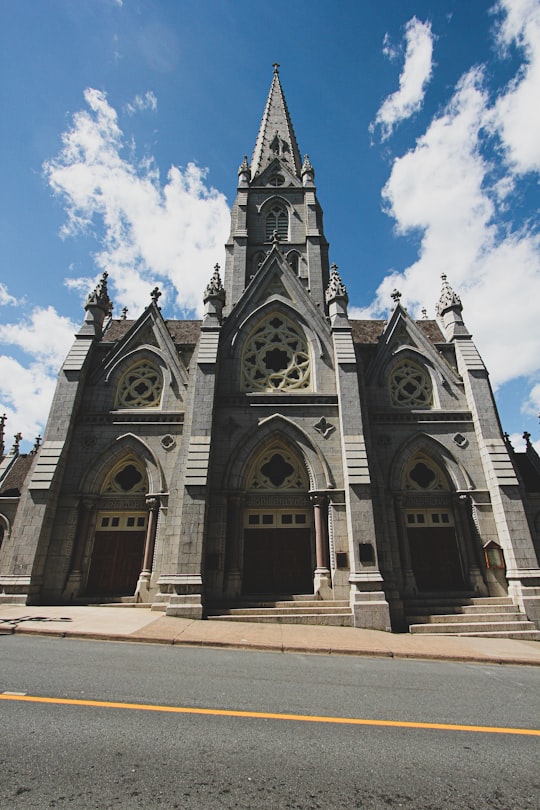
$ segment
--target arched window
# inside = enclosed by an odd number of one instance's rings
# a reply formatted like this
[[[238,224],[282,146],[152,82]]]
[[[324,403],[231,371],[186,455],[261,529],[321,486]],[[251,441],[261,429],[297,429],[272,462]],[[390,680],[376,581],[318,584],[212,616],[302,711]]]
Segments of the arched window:
[[[295,274],[298,275],[299,273],[300,254],[295,250],[293,250],[288,253],[286,258],[289,265]]]
[[[448,481],[440,468],[434,461],[424,454],[416,454],[409,462],[405,469],[404,473],[403,488],[407,490],[418,491],[449,491],[449,486]]]
[[[253,331],[246,344],[242,358],[242,388],[246,391],[265,391],[309,389],[311,384],[309,351],[305,337],[293,323],[281,315],[274,315],[266,320]]]
[[[118,385],[116,407],[121,408],[138,408],[159,407],[163,388],[163,380],[161,372],[157,366],[146,358],[132,366],[123,374]]]
[[[143,465],[134,457],[128,456],[114,466],[107,476],[101,489],[101,493],[131,494],[146,493],[148,489],[148,480]]]
[[[433,401],[433,394],[431,380],[427,372],[421,367],[407,358],[398,363],[391,372],[390,381],[390,393],[392,405],[399,407],[422,408],[432,407]]]
[[[277,231],[280,241],[288,241],[288,215],[286,210],[282,205],[276,204],[271,208],[266,217],[265,236],[266,241],[270,241],[272,239],[274,231]]]
[[[248,478],[248,490],[299,490],[306,491],[309,487],[308,477],[305,468],[298,457],[280,444],[273,446],[259,456]]]

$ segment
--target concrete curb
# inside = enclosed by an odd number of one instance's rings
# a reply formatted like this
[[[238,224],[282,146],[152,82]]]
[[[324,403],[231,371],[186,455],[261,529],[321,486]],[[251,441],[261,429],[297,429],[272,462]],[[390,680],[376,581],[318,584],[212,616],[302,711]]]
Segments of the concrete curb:
[[[137,635],[110,632],[104,633],[93,631],[62,629],[51,627],[22,625],[5,623],[0,626],[0,635],[24,635],[96,641],[123,642],[206,648],[211,649],[252,650],[260,652],[274,652],[286,654],[300,654],[419,660],[492,665],[540,666],[540,659],[517,656],[511,657],[483,654],[466,653],[393,650],[345,647],[334,648],[327,646],[307,645],[284,643],[265,643],[208,639],[182,639],[181,634],[170,638],[146,635],[140,630]]]

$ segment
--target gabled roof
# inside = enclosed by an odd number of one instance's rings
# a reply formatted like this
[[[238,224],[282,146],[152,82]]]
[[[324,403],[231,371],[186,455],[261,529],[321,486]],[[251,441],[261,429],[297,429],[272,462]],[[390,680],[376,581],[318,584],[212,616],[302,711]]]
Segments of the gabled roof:
[[[199,339],[202,321],[198,320],[165,320],[166,327],[173,341],[177,345],[196,345]],[[122,339],[134,325],[135,320],[112,320],[102,339],[102,343],[115,343]]]
[[[296,138],[280,81],[278,71],[279,65],[275,64],[273,77],[265,109],[262,118],[252,158],[251,168],[252,178],[261,173],[267,166],[272,159],[278,158],[285,163],[298,178],[301,174],[302,162]]]
[[[24,454],[18,456],[13,462],[5,477],[2,481],[0,487],[0,497],[15,497],[19,496],[25,481],[35,457],[33,454]]]

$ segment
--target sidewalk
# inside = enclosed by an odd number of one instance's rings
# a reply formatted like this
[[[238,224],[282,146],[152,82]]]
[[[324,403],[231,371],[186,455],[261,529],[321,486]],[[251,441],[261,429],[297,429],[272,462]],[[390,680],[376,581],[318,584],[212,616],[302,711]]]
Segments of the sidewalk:
[[[266,651],[406,658],[497,664],[540,665],[540,642],[474,637],[433,636],[389,633],[355,628],[305,625],[222,621],[202,621],[165,616],[146,607],[94,606],[38,606],[0,605],[0,634],[21,634],[86,639],[153,643]]]

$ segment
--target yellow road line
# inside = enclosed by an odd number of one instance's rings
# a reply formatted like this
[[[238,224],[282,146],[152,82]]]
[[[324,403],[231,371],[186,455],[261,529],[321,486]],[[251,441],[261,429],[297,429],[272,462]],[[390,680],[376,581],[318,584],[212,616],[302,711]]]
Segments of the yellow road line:
[[[191,707],[183,707],[90,700],[35,696],[27,695],[0,694],[0,699],[13,701],[63,705],[173,713],[261,719],[265,719],[349,725],[425,729],[505,734],[536,736],[540,736],[540,729],[514,728],[491,726],[481,726],[389,720],[292,714]]]

